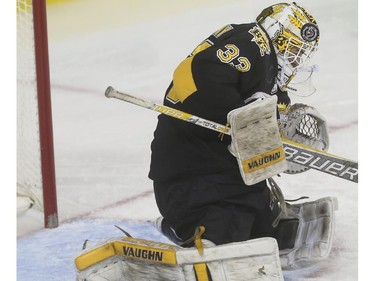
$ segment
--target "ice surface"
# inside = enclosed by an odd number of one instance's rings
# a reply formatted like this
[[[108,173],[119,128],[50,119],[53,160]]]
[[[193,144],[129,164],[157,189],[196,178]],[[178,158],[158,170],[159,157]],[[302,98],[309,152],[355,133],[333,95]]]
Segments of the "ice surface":
[[[74,258],[80,251],[84,240],[100,240],[122,235],[114,225],[122,227],[136,237],[166,241],[148,222],[159,215],[153,196],[152,183],[147,177],[150,158],[150,146],[157,117],[156,113],[120,101],[104,98],[104,91],[108,85],[137,96],[160,102],[171,78],[174,68],[209,34],[228,23],[239,23],[252,21],[263,8],[275,1],[203,1],[205,5],[199,6],[202,1],[119,1],[113,0],[103,1],[94,0],[50,6],[48,12],[50,45],[49,49],[52,93],[56,171],[60,226],[55,229],[42,229],[43,219],[39,212],[32,210],[17,218],[17,281],[74,280]],[[306,6],[318,21],[321,31],[320,48],[313,61],[321,67],[314,80],[318,90],[314,95],[306,98],[291,96],[293,102],[302,102],[316,107],[327,119],[331,138],[330,152],[347,158],[358,159],[358,76],[358,48],[357,2],[350,0],[313,1],[301,0],[299,4]],[[284,175],[276,179],[283,190],[286,198],[295,198],[305,195],[315,199],[326,196],[337,196],[339,205],[337,214],[336,234],[331,255],[327,261],[308,269],[285,273],[285,280],[353,281],[358,279],[358,185],[313,170],[299,175]]]

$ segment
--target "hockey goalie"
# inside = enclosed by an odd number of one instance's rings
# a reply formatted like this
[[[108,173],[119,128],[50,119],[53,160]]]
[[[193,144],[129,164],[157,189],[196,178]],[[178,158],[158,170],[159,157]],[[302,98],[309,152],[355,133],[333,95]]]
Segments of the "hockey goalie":
[[[230,281],[253,280],[284,280],[282,270],[291,270],[310,266],[327,258],[330,253],[334,231],[335,213],[337,206],[336,198],[328,197],[308,202],[292,204],[285,199],[281,190],[271,176],[266,180],[270,191],[269,206],[275,210],[272,223],[273,232],[269,236],[253,238],[243,241],[216,244],[207,239],[206,227],[202,225],[196,227],[193,234],[190,238],[183,240],[165,218],[159,217],[155,222],[155,227],[170,240],[168,244],[131,237],[128,233],[124,231],[127,236],[101,242],[86,249],[76,257],[77,281],[118,280],[145,280]],[[327,146],[328,142],[322,117],[313,107],[297,104],[282,113],[281,133],[295,141],[297,137],[301,141],[320,148]],[[254,116],[251,112],[267,105],[272,99],[260,101],[233,112],[229,119],[233,125],[238,117],[243,121],[243,113],[247,116]],[[300,173],[307,170],[303,167],[290,162],[286,164],[285,173]],[[321,137],[315,136],[315,142],[311,136],[304,135],[301,131],[311,131],[304,126],[316,126],[314,131],[325,131]],[[242,156],[248,152],[240,146],[236,146],[235,150]],[[233,139],[241,144],[242,139],[237,139],[237,133],[233,133]],[[259,112],[267,113],[266,107]],[[264,176],[269,176],[266,170]],[[302,107],[305,113],[301,114]],[[266,126],[265,130],[270,129]]]
[[[157,229],[171,240],[170,244],[144,240],[128,236],[104,242],[87,249],[76,257],[77,280],[95,281],[100,280],[188,280],[201,281],[284,280],[282,271],[309,266],[328,257],[332,245],[337,201],[333,196],[311,201],[302,199],[298,202],[286,200],[280,188],[273,178],[282,173],[295,174],[308,171],[305,167],[286,161],[281,137],[320,150],[328,150],[329,142],[325,119],[314,107],[303,104],[291,104],[288,91],[298,91],[297,86],[293,84],[300,71],[313,70],[305,64],[317,50],[320,33],[316,21],[304,8],[293,2],[276,4],[264,9],[254,23],[230,24],[218,30],[204,40],[175,69],[172,81],[165,94],[164,105],[230,127],[230,135],[222,134],[161,114],[158,121],[151,147],[152,152],[149,177],[153,182],[156,202],[161,216],[156,222]]]

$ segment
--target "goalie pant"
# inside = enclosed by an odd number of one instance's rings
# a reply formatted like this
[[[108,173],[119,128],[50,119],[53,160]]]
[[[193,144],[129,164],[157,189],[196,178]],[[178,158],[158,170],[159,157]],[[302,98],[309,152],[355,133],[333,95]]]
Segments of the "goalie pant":
[[[270,202],[271,194],[265,180],[250,187],[245,185],[237,168],[227,173],[197,176],[161,182],[154,181],[154,188],[156,200],[160,212],[169,225],[173,228],[177,235],[184,242],[193,236],[196,228],[202,225],[207,229],[202,238],[209,240],[218,245],[233,242],[245,241],[253,238],[257,238],[267,236],[272,237],[274,232],[272,224],[278,215],[280,211],[276,206],[270,207]]]

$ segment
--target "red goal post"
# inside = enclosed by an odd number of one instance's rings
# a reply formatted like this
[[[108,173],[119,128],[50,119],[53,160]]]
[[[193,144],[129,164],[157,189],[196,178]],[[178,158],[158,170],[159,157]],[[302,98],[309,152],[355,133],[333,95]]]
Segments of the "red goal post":
[[[58,226],[58,217],[56,189],[52,118],[50,88],[48,45],[46,4],[46,0],[17,0],[17,199],[23,198],[16,202],[30,202],[30,206],[41,210],[44,214],[44,227],[49,228],[54,228]],[[23,208],[17,205],[18,210]]]

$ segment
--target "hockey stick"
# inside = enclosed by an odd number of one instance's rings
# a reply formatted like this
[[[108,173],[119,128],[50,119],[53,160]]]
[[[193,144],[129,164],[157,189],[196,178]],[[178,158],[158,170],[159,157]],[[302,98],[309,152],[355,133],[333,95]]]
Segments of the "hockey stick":
[[[325,173],[330,174],[343,179],[358,183],[358,162],[340,157],[321,150],[319,150],[282,138],[285,155],[287,160]],[[143,99],[124,93],[120,92],[109,86],[104,93],[107,98],[116,98],[163,114],[191,123],[225,134],[230,135],[230,127],[175,109],[164,105],[160,105],[151,101]]]
[[[108,87],[104,95],[109,98],[115,98],[137,105],[169,116],[188,122],[213,130],[217,131],[222,133],[229,134],[230,128],[226,126],[195,116],[167,106],[157,104],[153,102],[129,95],[129,94],[119,92],[112,87]]]

